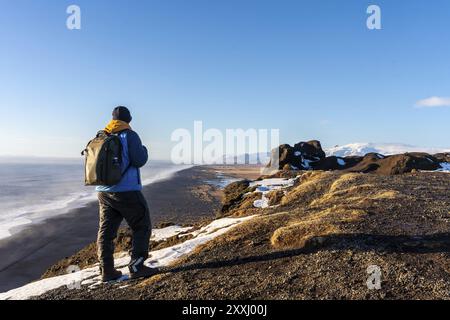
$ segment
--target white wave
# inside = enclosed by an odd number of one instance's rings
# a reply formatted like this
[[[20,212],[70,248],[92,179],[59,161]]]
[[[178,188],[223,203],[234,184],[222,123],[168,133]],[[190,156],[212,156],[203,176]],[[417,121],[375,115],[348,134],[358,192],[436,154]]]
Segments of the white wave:
[[[22,218],[18,218],[14,219],[9,222],[0,225],[0,240],[4,238],[10,237],[12,235],[10,231],[11,229],[31,223],[32,221],[28,219]]]
[[[193,165],[174,165],[173,167],[166,169],[165,170],[153,175],[150,177],[143,179],[142,184],[143,186],[151,184],[160,181],[167,180],[173,177],[174,174],[180,171],[193,167]]]
[[[41,222],[51,217],[67,213],[71,210],[82,207],[97,198],[95,193],[84,192],[77,194],[75,193],[61,199],[49,201],[48,203],[43,203],[24,206],[12,211],[4,213],[0,222],[0,240],[11,236],[14,232],[28,224]]]

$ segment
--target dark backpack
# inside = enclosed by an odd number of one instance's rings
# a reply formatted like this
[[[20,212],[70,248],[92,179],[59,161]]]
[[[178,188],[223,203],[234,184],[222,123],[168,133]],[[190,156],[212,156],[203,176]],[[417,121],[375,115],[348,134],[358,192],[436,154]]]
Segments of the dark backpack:
[[[122,177],[121,165],[122,163],[122,144],[118,135],[114,134],[109,134],[104,131],[99,131],[94,139],[91,140],[81,154],[85,156],[85,185],[87,186],[102,185],[111,186],[119,183]]]

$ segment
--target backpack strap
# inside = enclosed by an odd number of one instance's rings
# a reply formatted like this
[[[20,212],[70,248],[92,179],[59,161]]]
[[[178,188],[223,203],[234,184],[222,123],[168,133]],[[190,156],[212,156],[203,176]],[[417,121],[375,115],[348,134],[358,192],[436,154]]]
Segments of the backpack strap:
[[[139,168],[135,168],[137,169],[137,174],[138,184],[142,185],[141,179],[140,172]],[[131,162],[131,160],[129,164],[126,168],[122,173],[122,178],[132,166]],[[130,129],[124,129],[124,130],[114,133],[118,138],[120,134],[127,131],[133,131]],[[104,130],[102,130],[97,133],[99,134],[109,134],[105,132],[104,131]]]
[[[132,166],[131,161],[130,162],[123,172],[122,171],[122,176],[124,176]],[[115,134],[118,138],[120,134],[124,132],[129,130],[130,129],[125,129],[121,131],[114,134],[114,136]]]

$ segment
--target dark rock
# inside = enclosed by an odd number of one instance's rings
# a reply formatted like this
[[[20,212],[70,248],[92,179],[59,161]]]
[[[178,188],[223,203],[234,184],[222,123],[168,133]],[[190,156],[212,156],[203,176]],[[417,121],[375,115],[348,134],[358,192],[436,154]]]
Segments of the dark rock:
[[[304,142],[300,142],[294,145],[294,150],[296,151],[300,151],[304,157],[310,158],[312,160],[318,160],[322,159],[326,157],[326,155],[321,146],[321,143],[317,140],[311,140],[313,141]]]
[[[283,144],[278,147],[278,158],[279,162],[278,165],[278,169],[282,169],[287,165],[290,167],[294,166],[298,166],[300,164],[298,160],[300,160],[295,157],[294,153],[294,149],[288,144]],[[271,163],[270,161],[269,167],[273,164],[275,163],[277,155],[277,151],[275,148],[273,151],[272,149],[271,159]]]
[[[306,170],[311,169],[311,165],[312,166],[320,160],[325,158],[325,152],[322,150],[320,142],[316,140],[314,140],[307,142],[299,142],[293,147],[288,144],[283,144],[278,147],[278,157],[279,161],[278,165],[278,169],[289,170],[287,169],[296,170]],[[271,160],[268,166],[270,168],[276,158],[276,149],[272,151]]]
[[[436,161],[443,162],[449,162],[450,164],[450,153],[437,153],[439,154],[434,154],[433,157],[438,160]]]
[[[324,171],[331,170],[339,170],[344,169],[348,167],[347,162],[341,158],[345,163],[345,165],[343,166],[339,164],[338,160],[339,158],[334,156],[330,156],[322,159],[320,161],[313,165],[314,170],[326,170]]]
[[[438,160],[432,156],[426,153],[406,153],[397,155],[387,156],[381,158],[375,154],[368,154],[355,166],[351,167],[349,171],[356,172],[364,172],[362,173],[372,172],[385,175],[393,175],[407,173],[411,172],[413,170],[435,170],[441,167]]]

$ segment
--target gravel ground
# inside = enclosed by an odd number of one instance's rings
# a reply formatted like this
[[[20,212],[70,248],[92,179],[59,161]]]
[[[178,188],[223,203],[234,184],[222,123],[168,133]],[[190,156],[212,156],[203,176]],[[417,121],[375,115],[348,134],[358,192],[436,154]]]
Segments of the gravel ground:
[[[315,182],[316,193],[300,194],[283,205],[267,209],[259,209],[260,216],[215,239],[161,274],[145,280],[129,282],[127,287],[122,287],[124,283],[103,285],[95,289],[69,290],[62,288],[43,294],[37,299],[450,299],[450,176],[445,173],[420,172],[395,176],[359,175],[346,186],[371,186],[357,189],[355,193],[349,192],[327,199],[332,184],[340,177],[340,173],[331,173]],[[366,212],[357,218],[344,221],[337,215],[324,216],[317,224],[326,223],[337,227],[337,232],[321,236],[320,244],[299,247],[275,248],[270,241],[274,231],[293,222],[317,223],[311,218],[325,208],[350,205]],[[368,289],[366,282],[369,276],[366,269],[373,264],[381,269],[381,289]],[[375,193],[381,190],[389,190],[394,196],[377,198]],[[312,203],[322,203],[322,207]]]

